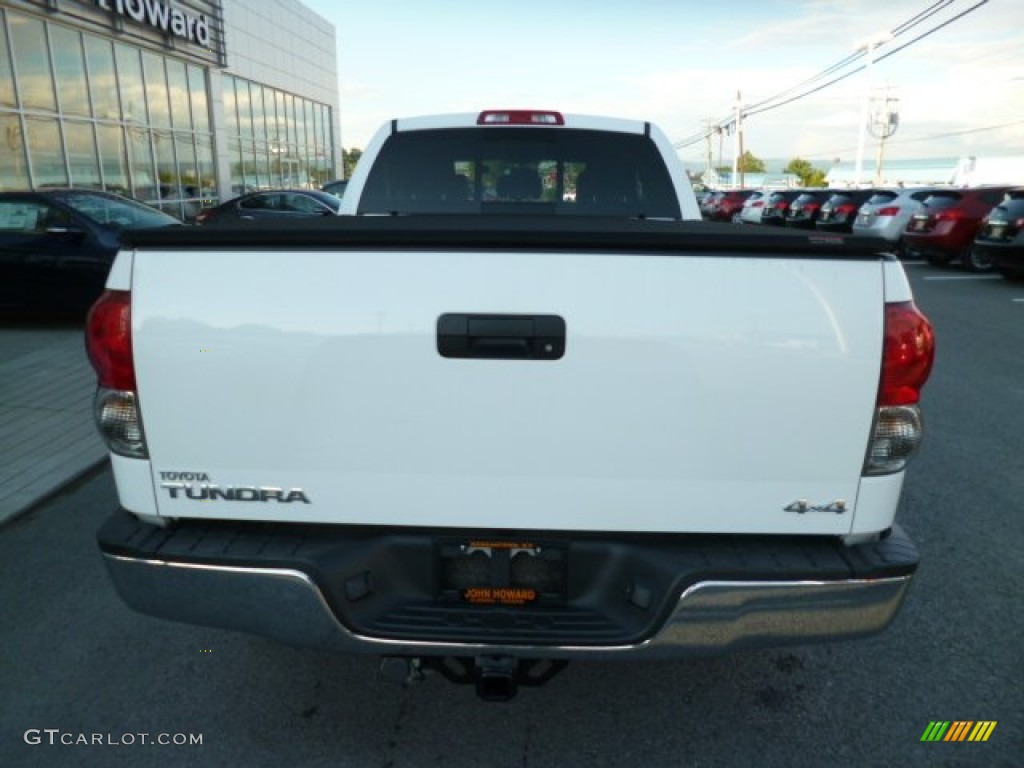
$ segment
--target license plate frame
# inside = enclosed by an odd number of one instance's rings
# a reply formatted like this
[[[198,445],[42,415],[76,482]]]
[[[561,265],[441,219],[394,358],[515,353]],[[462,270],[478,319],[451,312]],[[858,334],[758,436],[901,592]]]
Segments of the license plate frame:
[[[462,539],[445,539],[438,541],[436,549],[437,577],[436,599],[441,602],[483,607],[521,608],[543,604],[565,604],[568,581],[568,546],[562,542],[541,542],[519,538],[470,537]]]

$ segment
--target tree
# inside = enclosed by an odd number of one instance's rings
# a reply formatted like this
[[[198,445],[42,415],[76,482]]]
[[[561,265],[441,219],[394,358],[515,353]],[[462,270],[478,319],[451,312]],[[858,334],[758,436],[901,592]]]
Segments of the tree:
[[[737,166],[739,172],[744,173],[765,173],[765,165],[764,161],[754,155],[749,151],[745,151],[740,157]],[[729,174],[733,171],[731,166],[721,166],[714,169],[721,174]]]
[[[362,150],[358,148],[354,148],[347,150],[343,149],[343,164],[344,178],[350,178],[354,170],[356,165],[362,154]]]
[[[741,155],[738,165],[739,170],[745,173],[765,173],[765,163],[759,158],[755,156],[748,150]]]
[[[826,172],[813,167],[809,161],[801,158],[793,158],[783,170],[786,173],[797,175],[802,187],[821,187],[826,185]]]

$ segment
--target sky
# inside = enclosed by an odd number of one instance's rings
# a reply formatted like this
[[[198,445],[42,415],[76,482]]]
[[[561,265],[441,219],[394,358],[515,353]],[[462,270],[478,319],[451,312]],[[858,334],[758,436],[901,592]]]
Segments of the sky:
[[[886,141],[885,158],[900,159],[1024,154],[1024,0],[730,0],[726,4],[707,0],[518,0],[513,4],[484,0],[303,0],[304,4],[334,24],[337,38],[342,146],[365,147],[378,125],[397,117],[498,108],[536,108],[649,120],[659,125],[674,143],[700,137],[708,123],[723,122],[734,110],[738,91],[744,104],[753,105],[810,79],[851,56],[865,40],[895,30],[933,7],[937,12],[878,47],[869,80],[863,70],[814,94],[743,120],[744,147],[762,159],[806,158],[819,167],[855,160],[864,99],[877,110],[887,95],[899,117],[896,132]],[[709,143],[702,140],[679,149],[680,158],[691,168],[704,164]],[[710,141],[713,165],[731,164],[733,140],[728,136]],[[865,158],[872,160],[879,141],[866,134]],[[867,56],[834,72],[833,78],[865,63]],[[914,38],[949,21],[948,25],[913,43]]]

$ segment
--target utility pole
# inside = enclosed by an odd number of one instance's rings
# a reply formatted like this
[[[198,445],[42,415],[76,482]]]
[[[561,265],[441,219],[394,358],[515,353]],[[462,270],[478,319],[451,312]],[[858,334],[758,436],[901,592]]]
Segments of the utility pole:
[[[889,95],[887,91],[882,101],[883,105],[880,110],[872,112],[872,118],[869,125],[869,129],[874,137],[879,139],[876,161],[876,166],[874,182],[875,186],[880,186],[882,182],[882,167],[885,143],[896,131],[898,127],[899,116],[895,106],[900,99]]]
[[[857,150],[854,183],[856,186],[860,186],[863,167],[863,161],[870,95],[870,76],[875,49],[882,44],[892,39],[892,35],[889,31],[876,35],[856,45],[855,51],[867,51],[867,62],[865,70],[865,84],[858,130],[858,146]]]
[[[706,145],[707,150],[706,159],[706,168],[707,178],[711,178],[711,172],[713,169],[712,144],[712,135],[711,118],[707,118]]]
[[[742,151],[741,128],[741,93],[737,89],[734,121],[733,126],[733,152],[732,181],[734,187],[739,173],[740,161],[740,154]]]

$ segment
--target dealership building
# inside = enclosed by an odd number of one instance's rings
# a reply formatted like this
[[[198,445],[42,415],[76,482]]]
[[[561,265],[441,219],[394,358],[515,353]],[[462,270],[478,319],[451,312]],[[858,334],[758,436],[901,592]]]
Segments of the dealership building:
[[[256,188],[315,187],[340,176],[342,158],[338,117],[337,47],[334,26],[295,0],[0,0],[0,191],[67,186],[101,188],[132,196],[188,221],[199,208]]]

